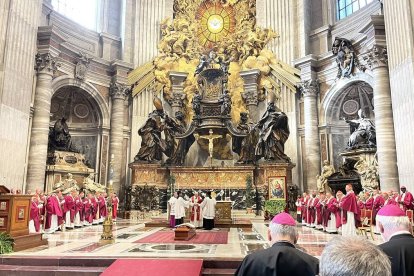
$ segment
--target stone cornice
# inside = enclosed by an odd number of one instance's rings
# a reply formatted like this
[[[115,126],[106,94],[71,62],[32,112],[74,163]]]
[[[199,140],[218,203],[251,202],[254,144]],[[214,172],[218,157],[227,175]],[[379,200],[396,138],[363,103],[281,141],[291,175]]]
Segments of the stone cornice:
[[[387,67],[388,65],[388,61],[387,48],[383,46],[375,45],[370,50],[363,54],[363,59],[371,70],[381,67]]]

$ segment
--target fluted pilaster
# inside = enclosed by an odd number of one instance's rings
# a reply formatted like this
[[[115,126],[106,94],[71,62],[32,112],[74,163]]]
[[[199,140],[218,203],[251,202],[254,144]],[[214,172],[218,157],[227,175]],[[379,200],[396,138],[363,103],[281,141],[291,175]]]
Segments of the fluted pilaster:
[[[393,118],[391,96],[389,77],[388,64],[387,66],[388,58],[386,47],[375,45],[371,50],[364,54],[363,58],[373,73],[374,79],[374,106],[376,130],[377,147],[377,151],[380,181],[382,190],[399,190],[399,185],[396,150]]]
[[[318,111],[317,102],[319,90],[319,84],[318,80],[311,80],[313,79],[301,83],[301,91],[304,98],[304,106],[305,128],[305,135],[306,169],[306,181],[303,189],[307,190],[316,189],[316,175],[320,174],[320,166],[321,162],[320,151],[320,143],[318,125]]]
[[[45,173],[47,156],[48,140],[50,117],[50,108],[53,91],[52,90],[52,81],[54,73],[60,65],[57,63],[55,58],[48,53],[44,54],[37,54],[35,60],[35,68],[37,72],[37,76],[32,124],[29,154],[29,163],[27,177],[27,190],[33,191],[37,188],[43,189],[45,180]]]

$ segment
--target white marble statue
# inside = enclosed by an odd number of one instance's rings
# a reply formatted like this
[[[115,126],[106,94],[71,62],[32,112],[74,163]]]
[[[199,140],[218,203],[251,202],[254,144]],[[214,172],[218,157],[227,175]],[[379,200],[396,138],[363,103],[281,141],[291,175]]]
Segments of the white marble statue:
[[[378,165],[375,158],[372,162],[368,162],[364,157],[360,156],[359,159],[354,166],[354,167],[358,172],[361,178],[361,184],[365,192],[366,191],[371,192],[377,189],[378,189],[379,185],[378,178],[379,180],[378,173]]]

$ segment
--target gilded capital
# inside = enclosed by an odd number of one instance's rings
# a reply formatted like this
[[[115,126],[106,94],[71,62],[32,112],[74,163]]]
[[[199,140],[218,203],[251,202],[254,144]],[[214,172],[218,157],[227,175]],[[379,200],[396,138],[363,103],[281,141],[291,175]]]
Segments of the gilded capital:
[[[316,97],[319,92],[319,80],[311,79],[300,83],[300,88],[301,92],[304,97]]]
[[[56,61],[56,58],[52,56],[48,53],[43,54],[37,53],[35,57],[35,69],[39,75],[39,73],[45,73],[53,75],[56,71],[61,65],[60,63]]]
[[[388,63],[387,47],[376,45],[374,45],[372,49],[367,52],[363,55],[363,59],[371,70],[380,67],[387,67]]]
[[[125,100],[128,95],[129,95],[131,90],[130,89],[127,85],[122,84],[118,82],[114,79],[112,79],[109,89],[110,91],[110,95],[112,98],[113,99],[120,99]]]

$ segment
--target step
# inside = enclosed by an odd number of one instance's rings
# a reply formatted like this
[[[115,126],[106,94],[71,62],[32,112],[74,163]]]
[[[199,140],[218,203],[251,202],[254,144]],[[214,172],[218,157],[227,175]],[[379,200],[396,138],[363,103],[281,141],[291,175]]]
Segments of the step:
[[[210,268],[206,268],[202,270],[202,275],[209,276],[221,276],[234,275],[234,274],[236,271],[236,269],[222,269]]]
[[[64,276],[68,275],[91,276],[99,275],[107,268],[103,267],[86,267],[64,266],[30,266],[8,265],[0,265],[0,275],[17,276]]]

